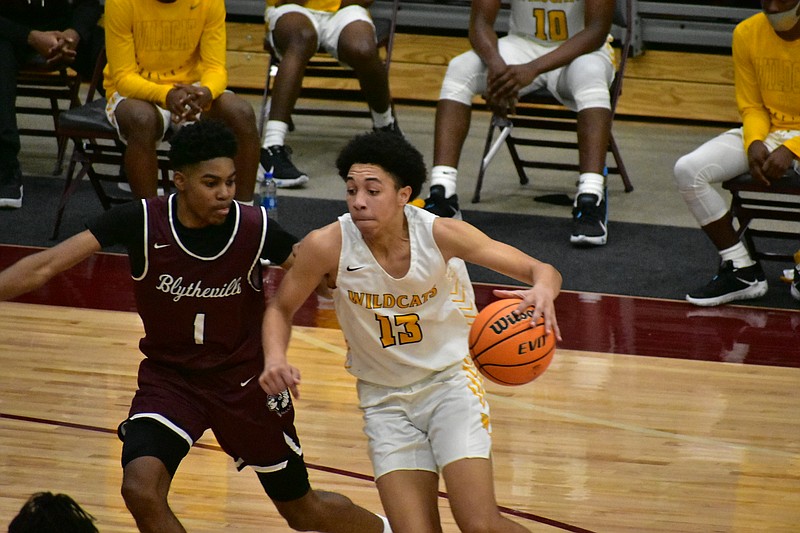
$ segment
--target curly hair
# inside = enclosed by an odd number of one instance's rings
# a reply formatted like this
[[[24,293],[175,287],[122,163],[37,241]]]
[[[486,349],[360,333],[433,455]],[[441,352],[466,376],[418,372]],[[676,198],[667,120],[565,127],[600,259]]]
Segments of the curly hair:
[[[224,123],[213,120],[202,120],[184,126],[171,138],[170,143],[169,157],[171,165],[174,170],[180,170],[189,165],[221,157],[233,158],[237,151],[237,144],[234,134]]]
[[[412,190],[410,201],[418,196],[426,179],[427,170],[421,153],[409,142],[404,138],[392,133],[376,131],[355,136],[341,151],[336,161],[336,165],[340,176],[346,181],[350,169],[353,164],[372,164],[380,167],[391,175],[399,187],[410,186]]]
[[[94,517],[82,509],[70,496],[63,494],[54,494],[50,492],[40,492],[32,495],[9,525],[8,529],[9,533],[97,533],[98,531],[94,524]]]

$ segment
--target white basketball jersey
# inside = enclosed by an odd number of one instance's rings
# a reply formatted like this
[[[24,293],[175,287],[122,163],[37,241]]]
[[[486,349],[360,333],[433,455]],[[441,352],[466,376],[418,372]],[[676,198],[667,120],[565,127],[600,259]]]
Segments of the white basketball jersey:
[[[405,206],[405,214],[408,224],[411,252],[410,268],[402,278],[394,278],[387,273],[374,258],[348,213],[339,218],[343,238],[333,303],[348,346],[347,370],[359,379],[375,384],[394,387],[408,385],[455,364],[468,356],[468,331],[476,313],[473,290],[463,260],[453,258],[447,265],[434,240],[432,230],[436,216],[416,207]]]
[[[584,0],[512,0],[509,33],[522,36],[548,46],[557,46],[584,29],[585,23],[585,7]]]

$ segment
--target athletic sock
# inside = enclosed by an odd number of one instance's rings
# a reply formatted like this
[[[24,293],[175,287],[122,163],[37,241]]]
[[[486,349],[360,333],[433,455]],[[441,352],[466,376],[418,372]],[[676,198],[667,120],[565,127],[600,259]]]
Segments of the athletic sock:
[[[458,172],[456,168],[449,166],[441,165],[437,165],[431,168],[431,186],[440,185],[444,187],[445,193],[445,197],[448,198],[456,194],[456,190],[457,176]]]
[[[268,148],[272,146],[283,146],[285,142],[285,138],[289,129],[288,123],[276,120],[268,120],[265,127],[264,139],[262,144],[263,148]]]
[[[580,173],[578,189],[576,196],[576,200],[579,195],[584,194],[592,194],[596,196],[600,199],[603,199],[604,195],[605,179],[601,174],[590,172]]]
[[[371,117],[372,115],[373,126],[377,129],[385,127],[391,125],[395,120],[392,114],[391,106],[389,106],[385,112],[378,112],[374,110],[370,109]]]
[[[750,256],[748,251],[742,242],[740,242],[729,248],[719,251],[722,262],[728,261],[732,261],[734,268],[745,268],[753,265],[755,262]]]

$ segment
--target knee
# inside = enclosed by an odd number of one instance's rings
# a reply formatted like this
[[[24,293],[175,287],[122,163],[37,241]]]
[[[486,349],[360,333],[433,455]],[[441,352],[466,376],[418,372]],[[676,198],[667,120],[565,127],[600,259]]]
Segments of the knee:
[[[306,59],[310,58],[317,50],[318,44],[316,31],[312,26],[304,25],[289,31],[285,31],[281,33],[281,37],[276,41],[282,43],[282,54],[285,58],[288,54],[302,57]]]
[[[157,505],[161,503],[156,491],[137,480],[132,479],[128,477],[124,477],[121,489],[121,494],[128,508],[135,517],[139,513],[150,513]]]
[[[342,59],[349,64],[354,67],[360,64],[368,63],[378,58],[377,48],[371,35],[366,35],[362,33],[357,38],[341,40],[339,54]]]
[[[129,142],[134,141],[156,143],[162,137],[163,126],[161,122],[161,117],[152,105],[142,102],[124,106],[127,101],[117,107],[115,113],[117,121],[119,125],[120,131]]]
[[[479,57],[474,52],[469,51],[454,58],[450,61],[442,84],[440,99],[453,100],[471,106],[473,96],[483,91],[482,81],[485,76],[484,66]]]
[[[237,136],[244,135],[257,135],[257,131],[255,113],[252,105],[248,102],[231,94],[226,94],[217,101],[220,108],[221,118]]]
[[[673,178],[678,189],[682,192],[689,191],[698,188],[698,174],[695,170],[695,164],[694,166],[688,154],[678,159],[673,168]]]

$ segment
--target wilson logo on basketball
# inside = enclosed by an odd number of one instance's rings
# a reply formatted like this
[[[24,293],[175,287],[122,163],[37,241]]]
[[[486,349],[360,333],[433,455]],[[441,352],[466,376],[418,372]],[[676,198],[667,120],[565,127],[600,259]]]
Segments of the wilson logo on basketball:
[[[490,327],[494,333],[499,334],[506,330],[513,325],[525,320],[531,320],[534,312],[534,309],[529,309],[519,314],[510,313],[493,322]]]

